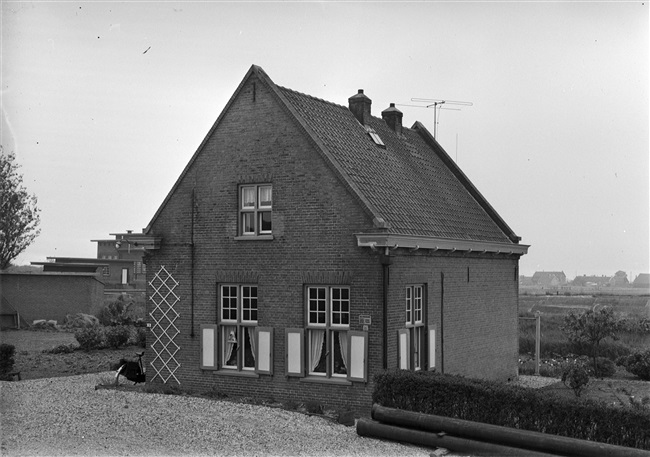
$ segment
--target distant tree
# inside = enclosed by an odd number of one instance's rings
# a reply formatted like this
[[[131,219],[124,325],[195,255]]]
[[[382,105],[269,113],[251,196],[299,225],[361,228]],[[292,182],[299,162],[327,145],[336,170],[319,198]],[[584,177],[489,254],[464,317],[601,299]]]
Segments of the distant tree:
[[[14,162],[15,154],[6,154],[0,145],[0,270],[8,268],[11,262],[29,246],[40,233],[38,226],[40,222],[39,210],[37,206],[37,199],[35,195],[30,195],[22,184],[23,180],[22,175],[17,172],[19,166]]]
[[[599,346],[601,341],[608,337],[617,340],[616,332],[618,328],[618,321],[614,315],[613,309],[609,307],[605,307],[596,311],[590,310],[580,313],[571,312],[565,317],[562,329],[568,336],[570,342],[586,343],[591,346],[594,365],[595,376],[599,376],[598,369],[597,360],[599,353]]]

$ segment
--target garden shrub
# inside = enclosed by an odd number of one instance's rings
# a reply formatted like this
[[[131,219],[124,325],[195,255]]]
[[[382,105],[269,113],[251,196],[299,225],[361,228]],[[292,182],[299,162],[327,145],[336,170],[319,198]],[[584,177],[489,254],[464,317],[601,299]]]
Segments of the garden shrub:
[[[106,327],[105,331],[105,335],[106,345],[111,348],[115,348],[116,349],[122,346],[126,345],[129,340],[130,336],[130,331],[128,327],[120,325],[115,326]]]
[[[147,333],[147,329],[143,327],[136,327],[136,333],[135,344],[143,348],[146,348]]]
[[[0,380],[8,380],[12,379],[7,374],[12,372],[15,361],[14,359],[15,351],[15,346],[10,344],[0,344]]]
[[[109,303],[99,311],[98,316],[100,323],[105,326],[118,325],[139,325],[144,322],[144,318],[146,314],[146,303],[144,299],[138,298],[134,299],[130,296],[120,295],[117,299]]]
[[[426,372],[415,372],[397,370],[379,373],[374,378],[373,402],[388,407],[473,421],[618,445],[650,450],[650,409],[619,408],[583,398],[566,399],[558,397],[547,391],[531,389],[494,382]]]
[[[643,351],[636,351],[630,355],[618,359],[617,363],[625,367],[627,371],[637,376],[643,380],[650,381],[650,349]]]
[[[96,326],[92,327],[84,328],[77,330],[74,334],[75,338],[79,344],[80,349],[87,351],[94,349],[100,349],[104,347],[105,337],[104,328],[100,326]]]
[[[608,358],[603,357],[599,357],[596,359],[597,367],[597,372],[600,377],[610,377],[616,374],[616,365],[613,361]],[[596,371],[593,366],[593,361],[590,361],[590,369],[595,373]]]
[[[576,397],[580,397],[581,393],[588,386],[589,382],[590,369],[588,360],[584,355],[574,360],[570,360],[565,363],[563,367],[561,379],[565,385],[573,390]]]

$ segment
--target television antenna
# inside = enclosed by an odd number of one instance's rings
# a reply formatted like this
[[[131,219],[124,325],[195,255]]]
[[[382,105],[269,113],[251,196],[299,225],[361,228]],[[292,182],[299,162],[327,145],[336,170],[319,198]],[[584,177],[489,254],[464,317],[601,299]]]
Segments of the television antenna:
[[[438,112],[443,109],[448,110],[460,110],[460,108],[449,107],[448,105],[461,106],[473,106],[472,102],[437,99],[411,98],[411,102],[426,103],[425,105],[399,105],[402,106],[410,106],[424,108],[433,108],[434,114],[434,124],[433,135],[435,140],[437,134],[437,130],[439,113]]]

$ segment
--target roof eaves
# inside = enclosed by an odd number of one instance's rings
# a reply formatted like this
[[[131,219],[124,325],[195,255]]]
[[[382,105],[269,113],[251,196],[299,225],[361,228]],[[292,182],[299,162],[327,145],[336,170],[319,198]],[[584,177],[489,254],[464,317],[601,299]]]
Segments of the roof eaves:
[[[525,255],[528,251],[529,245],[517,244],[493,241],[480,241],[404,234],[368,233],[355,234],[358,247],[369,247],[373,249],[386,248],[393,250],[399,248],[407,249],[414,251],[421,249],[429,250],[433,252],[440,251],[454,252],[458,251],[467,254],[473,253],[478,255],[487,254]]]
[[[471,195],[494,221],[497,225],[513,243],[519,243],[521,239],[507,224],[485,198],[478,190],[464,173],[451,158],[437,141],[426,128],[426,127],[417,120],[411,128],[419,134],[423,139],[440,158],[448,168],[465,187]]]

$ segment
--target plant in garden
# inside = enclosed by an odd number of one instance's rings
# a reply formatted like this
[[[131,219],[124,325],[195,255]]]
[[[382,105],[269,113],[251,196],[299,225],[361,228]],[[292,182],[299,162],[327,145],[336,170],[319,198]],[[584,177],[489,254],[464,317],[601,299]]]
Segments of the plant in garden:
[[[130,331],[128,327],[120,325],[115,326],[107,327],[104,332],[105,334],[106,346],[117,349],[122,346],[126,345],[130,337]]]
[[[576,397],[580,397],[581,393],[586,389],[589,383],[589,361],[587,357],[581,356],[574,360],[567,361],[564,365],[561,378],[562,381],[565,385],[573,390]]]
[[[26,249],[40,233],[38,226],[40,222],[39,210],[37,206],[37,199],[35,195],[30,195],[22,184],[24,178],[16,171],[20,166],[14,163],[15,155],[11,153],[6,155],[0,145],[0,271],[10,266],[10,262]]]
[[[0,344],[0,380],[9,380],[10,378],[7,374],[12,372],[14,364],[15,346],[8,344]]]
[[[632,354],[628,356],[620,358],[617,363],[625,367],[627,371],[637,376],[643,380],[650,381],[650,349],[643,351],[636,351]]]
[[[598,372],[601,377],[610,377],[616,374],[616,364],[611,360],[607,358],[603,357],[598,357],[597,362]],[[590,364],[590,368],[595,372],[596,368],[591,360]]]
[[[586,343],[592,348],[592,357],[595,370],[595,376],[599,376],[598,361],[600,343],[606,338],[618,339],[616,333],[618,327],[618,323],[612,308],[608,307],[604,307],[596,311],[590,310],[580,313],[571,312],[565,317],[562,329],[568,336],[569,340],[574,343]]]
[[[134,303],[132,300],[127,300],[124,296],[120,295],[116,300],[111,302],[99,311],[98,318],[102,324],[106,326],[111,325],[128,325],[133,323],[133,319],[130,315],[130,309]]]
[[[104,347],[105,336],[103,327],[97,326],[84,328],[75,331],[74,335],[81,349],[87,351]]]
[[[147,329],[142,327],[136,327],[136,344],[141,347],[146,348],[147,333]]]

